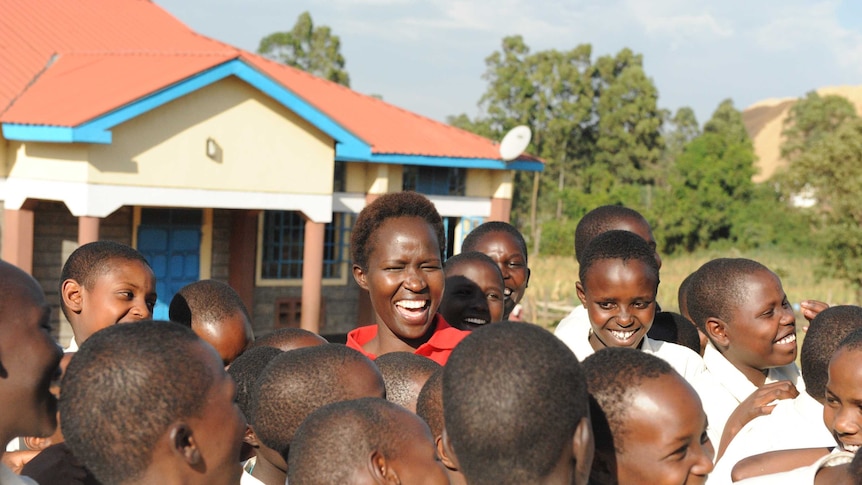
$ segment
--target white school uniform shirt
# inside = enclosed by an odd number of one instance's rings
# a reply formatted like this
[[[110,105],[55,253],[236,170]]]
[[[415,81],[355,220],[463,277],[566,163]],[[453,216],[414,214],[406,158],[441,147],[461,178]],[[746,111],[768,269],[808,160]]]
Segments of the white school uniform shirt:
[[[728,485],[732,484],[731,475],[733,467],[744,458],[771,451],[786,449],[817,448],[832,448],[838,445],[823,421],[823,406],[803,390],[797,398],[781,400],[777,403],[771,414],[760,416],[747,423],[733,439],[707,479],[707,485]]]
[[[252,475],[251,473],[253,469],[256,464],[256,456],[245,461],[242,466],[243,470],[241,478],[240,485],[264,485],[264,483]]]
[[[789,484],[800,485],[813,484],[817,473],[823,468],[846,464],[850,463],[855,455],[849,452],[836,450],[831,453],[824,456],[811,465],[784,472],[749,478],[734,483],[740,485],[785,485]]]
[[[646,353],[654,355],[666,361],[681,375],[688,381],[695,379],[701,374],[705,372],[705,364],[699,355],[686,347],[672,343],[652,339],[645,335],[640,350]],[[578,359],[582,361],[595,352],[589,341],[591,326],[586,309],[582,306],[578,306],[566,317],[559,323],[554,334],[559,338],[571,349]]]
[[[706,346],[703,359],[707,371],[691,383],[699,395],[708,419],[708,435],[717,450],[727,420],[740,403],[758,389],[748,378],[731,363],[709,342]],[[788,380],[796,386],[800,393],[804,392],[804,387],[799,370],[794,362],[785,366],[769,369],[766,377],[765,384],[784,380]]]

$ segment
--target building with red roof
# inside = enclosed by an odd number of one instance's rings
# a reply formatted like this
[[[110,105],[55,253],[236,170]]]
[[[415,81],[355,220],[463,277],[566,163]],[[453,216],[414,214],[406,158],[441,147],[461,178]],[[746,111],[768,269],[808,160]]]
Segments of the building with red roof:
[[[257,332],[296,324],[320,332],[344,332],[362,321],[360,292],[350,276],[348,241],[353,219],[368,201],[383,193],[411,189],[427,194],[444,217],[455,252],[463,236],[478,222],[509,219],[514,170],[542,170],[542,162],[529,156],[503,162],[496,143],[196,33],[149,0],[0,0],[0,188],[2,257],[32,273],[47,288],[57,288],[60,267],[77,245],[104,238],[135,245],[150,260],[158,279],[157,317],[166,317],[165,307],[177,290],[189,282],[209,278],[226,280],[238,291],[253,314]],[[48,293],[59,304],[58,294]]]

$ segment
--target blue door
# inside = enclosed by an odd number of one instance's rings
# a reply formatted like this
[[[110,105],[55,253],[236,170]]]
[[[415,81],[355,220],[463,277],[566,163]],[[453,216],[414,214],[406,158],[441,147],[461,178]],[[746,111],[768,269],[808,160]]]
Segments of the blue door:
[[[141,222],[138,228],[137,245],[139,250],[150,263],[155,275],[158,298],[154,311],[154,319],[167,320],[169,303],[181,287],[199,280],[200,272],[200,254],[202,211],[181,209],[142,209]]]

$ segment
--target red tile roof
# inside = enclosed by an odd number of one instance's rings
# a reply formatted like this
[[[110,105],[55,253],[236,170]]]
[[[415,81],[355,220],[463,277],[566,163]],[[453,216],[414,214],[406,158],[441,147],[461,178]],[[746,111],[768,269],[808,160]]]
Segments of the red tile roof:
[[[0,0],[0,94],[0,122],[6,123],[59,126],[76,126],[231,59],[239,58],[278,82],[370,145],[373,153],[499,159],[497,144],[487,139],[424,117],[293,68],[279,64],[196,33],[149,0]]]

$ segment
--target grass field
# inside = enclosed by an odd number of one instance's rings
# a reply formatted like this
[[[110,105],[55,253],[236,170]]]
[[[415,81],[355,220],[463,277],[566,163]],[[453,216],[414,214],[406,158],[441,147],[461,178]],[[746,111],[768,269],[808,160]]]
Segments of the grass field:
[[[816,279],[814,269],[818,263],[815,257],[760,251],[745,253],[737,251],[708,251],[689,255],[663,258],[658,300],[662,308],[669,311],[678,311],[677,293],[680,282],[705,262],[718,257],[745,257],[761,262],[778,274],[790,301],[795,304],[804,299],[814,299],[824,301],[831,305],[855,303],[855,290],[844,282],[833,279]],[[530,259],[531,277],[529,287],[522,302],[525,309],[525,319],[551,328],[578,303],[575,286],[578,279],[578,266],[573,257],[535,257]],[[800,327],[805,322],[800,318]]]

